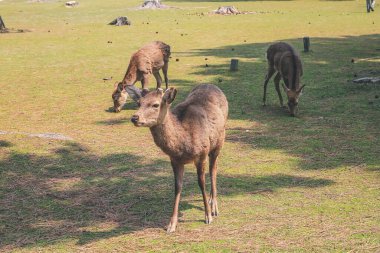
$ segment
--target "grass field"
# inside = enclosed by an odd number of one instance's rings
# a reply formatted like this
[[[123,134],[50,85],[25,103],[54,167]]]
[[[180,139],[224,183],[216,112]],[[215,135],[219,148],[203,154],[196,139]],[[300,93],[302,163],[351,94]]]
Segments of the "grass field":
[[[266,1],[166,0],[165,4],[178,7],[169,10],[143,11],[133,10],[143,1],[81,0],[77,8],[64,8],[64,1],[50,1],[43,3],[29,3],[25,0],[5,0],[0,2],[0,16],[13,32],[0,35],[0,252],[380,252],[380,97],[380,85],[351,83],[355,77],[380,76],[380,8],[367,15],[364,1]],[[210,225],[204,225],[203,205],[194,166],[187,166],[180,208],[180,222],[175,234],[166,234],[164,229],[170,218],[174,192],[173,177],[168,157],[155,145],[148,129],[136,128],[128,121],[137,108],[132,101],[120,114],[110,113],[113,83],[123,78],[131,53],[152,40],[162,40],[172,46],[172,57],[169,67],[170,84],[179,90],[175,104],[182,100],[197,83],[215,83],[224,91],[229,101],[230,110],[226,141],[219,162],[218,186],[220,216]],[[300,104],[299,118],[292,118],[280,107],[272,80],[268,87],[268,107],[261,107],[262,89],[266,68],[265,51],[270,44],[279,40],[291,43],[300,53],[304,67],[302,82],[306,85]],[[250,15],[222,16],[206,14],[222,5],[234,5],[240,10],[258,12]],[[105,25],[122,14],[132,20],[132,26],[116,27]],[[72,139],[62,140],[32,136],[43,133],[58,133]],[[302,39],[310,35],[312,53],[302,53]],[[239,72],[229,72],[230,58],[239,58]],[[112,75],[113,81],[101,80]]]

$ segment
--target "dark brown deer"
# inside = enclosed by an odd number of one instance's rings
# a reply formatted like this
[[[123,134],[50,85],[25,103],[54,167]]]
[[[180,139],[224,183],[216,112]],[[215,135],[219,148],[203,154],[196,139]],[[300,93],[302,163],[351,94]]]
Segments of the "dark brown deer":
[[[277,72],[277,74],[274,79],[275,87],[278,94],[281,106],[283,107],[283,100],[281,94],[279,85],[281,77],[285,83],[285,85],[282,83],[283,88],[288,98],[288,106],[291,116],[295,116],[298,110],[298,106],[299,98],[305,85],[300,86],[300,78],[303,74],[302,64],[299,56],[291,45],[283,42],[279,42],[270,46],[267,51],[268,68],[268,72],[265,79],[264,86],[263,105],[266,106],[266,95],[267,85],[270,78]]]
[[[120,94],[125,90],[132,95],[131,97],[136,101],[137,99],[133,94],[139,93],[139,89],[134,86],[137,81],[141,81],[142,85],[142,94],[146,94],[148,92],[149,78],[152,73],[157,81],[157,88],[161,88],[162,80],[159,70],[162,69],[167,90],[168,86],[168,79],[167,75],[170,52],[170,46],[160,41],[154,41],[144,46],[132,55],[130,62],[125,75],[122,81],[116,84],[112,96],[114,103],[114,108],[115,112],[119,112],[125,103],[127,97]],[[135,90],[132,93],[131,90]]]
[[[202,193],[205,211],[205,222],[209,225],[212,221],[212,216],[218,216],[216,179],[217,171],[217,159],[224,142],[225,136],[225,128],[228,112],[228,103],[226,98],[222,91],[215,85],[203,84],[195,87],[184,101],[176,106],[173,110],[170,110],[170,106],[176,96],[177,90],[172,88],[164,92],[160,89],[150,92],[139,100],[140,107],[137,112],[133,115],[131,120],[135,126],[149,127],[155,143],[170,157],[175,179],[175,197],[173,213],[166,232],[174,232],[176,228],[178,220],[178,209],[182,188],[184,172],[184,165],[190,163],[194,163],[197,169],[198,179],[198,183]],[[207,200],[205,185],[205,177],[206,163],[207,155],[209,158],[209,169],[211,180],[211,192],[209,202]]]

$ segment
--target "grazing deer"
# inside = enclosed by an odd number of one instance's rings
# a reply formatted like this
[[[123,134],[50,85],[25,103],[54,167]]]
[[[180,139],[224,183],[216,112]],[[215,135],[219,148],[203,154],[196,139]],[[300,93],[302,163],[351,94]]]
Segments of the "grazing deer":
[[[160,89],[150,92],[139,100],[140,107],[131,119],[135,126],[149,127],[155,143],[170,157],[175,179],[175,197],[173,213],[166,232],[174,232],[176,228],[178,220],[178,209],[182,188],[184,172],[184,165],[188,163],[194,163],[197,169],[198,179],[198,183],[202,193],[205,211],[205,222],[209,225],[212,221],[212,216],[218,216],[216,180],[217,168],[217,159],[224,142],[225,136],[225,128],[228,112],[228,102],[223,92],[215,85],[203,84],[195,87],[184,101],[170,111],[170,106],[175,98],[177,91],[174,87],[164,92]],[[211,191],[209,203],[206,198],[205,179],[206,161],[207,155],[209,158],[209,169],[211,180]]]
[[[153,74],[157,83],[157,88],[161,88],[162,80],[159,70],[162,69],[167,90],[168,86],[168,79],[167,75],[170,52],[170,46],[160,41],[154,41],[144,46],[132,55],[127,71],[122,81],[115,84],[114,90],[112,96],[114,103],[114,108],[115,112],[119,112],[125,103],[127,97],[127,93],[121,94],[125,90],[130,93],[132,98],[136,101],[138,99],[133,95],[139,90],[134,85],[137,81],[141,81],[142,85],[142,93],[144,94],[148,92],[149,76]]]
[[[266,106],[266,95],[267,85],[270,78],[277,72],[277,74],[274,79],[275,87],[278,94],[281,106],[283,107],[283,100],[281,94],[279,84],[282,77],[285,85],[282,83],[283,88],[288,98],[288,106],[291,116],[295,116],[295,115],[298,110],[298,104],[299,98],[305,85],[300,86],[300,78],[303,74],[302,64],[299,55],[295,51],[292,46],[286,43],[282,42],[278,42],[270,46],[267,51],[268,68],[268,72],[265,79],[264,86],[263,105]]]

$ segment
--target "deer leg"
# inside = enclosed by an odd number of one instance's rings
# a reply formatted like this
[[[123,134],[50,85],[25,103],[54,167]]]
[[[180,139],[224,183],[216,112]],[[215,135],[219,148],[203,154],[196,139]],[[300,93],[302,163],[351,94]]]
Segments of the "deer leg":
[[[205,211],[205,222],[206,224],[210,224],[212,221],[212,217],[210,208],[209,204],[207,200],[205,185],[205,171],[206,157],[200,157],[200,159],[199,160],[195,162],[195,164],[197,168],[198,179],[198,183],[202,193]]]
[[[157,84],[157,88],[161,88],[162,80],[160,73],[157,71],[158,72],[153,72],[153,74],[156,80]]]
[[[145,96],[149,91],[148,87],[149,83],[149,76],[146,74],[144,74],[142,80],[141,78],[142,88],[142,96]]]
[[[167,228],[167,232],[170,233],[175,231],[178,221],[178,213],[180,197],[182,189],[184,172],[184,166],[183,164],[179,164],[172,161],[173,162],[171,162],[174,174],[175,180],[175,198],[172,216]]]
[[[274,67],[273,67],[269,65],[268,73],[267,74],[265,78],[264,87],[263,102],[263,106],[267,105],[266,104],[266,97],[267,85],[270,79],[273,75],[275,72],[275,71]]]
[[[168,63],[170,62],[166,61],[165,60],[164,65],[162,68],[163,73],[165,81],[166,87],[167,90],[168,88],[168,78],[167,74],[168,70]]]
[[[280,73],[277,73],[277,74],[274,79],[275,87],[279,97],[281,107],[284,107],[283,102],[283,100],[280,89],[280,83],[281,77]]]
[[[210,196],[209,203],[211,207],[212,216],[218,216],[219,210],[218,212],[217,195],[217,186],[216,188],[217,180],[216,178],[217,174],[217,160],[219,153],[220,149],[214,151],[209,154],[209,169],[211,181],[211,191]]]

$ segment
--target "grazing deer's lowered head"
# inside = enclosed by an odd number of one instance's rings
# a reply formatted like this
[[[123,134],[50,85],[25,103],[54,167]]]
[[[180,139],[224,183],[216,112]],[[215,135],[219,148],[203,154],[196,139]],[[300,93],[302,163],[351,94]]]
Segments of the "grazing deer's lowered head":
[[[205,221],[208,225],[212,220],[212,216],[218,216],[216,180],[217,166],[217,159],[224,142],[225,132],[225,127],[228,111],[228,103],[226,98],[222,91],[214,85],[203,84],[195,87],[190,93],[186,99],[171,110],[170,107],[176,96],[177,90],[173,88],[164,91],[160,89],[150,92],[145,96],[140,98],[138,111],[132,116],[131,120],[135,126],[142,127],[149,127],[155,143],[170,157],[171,163],[175,177],[175,200],[172,217],[167,229],[168,232],[174,232],[176,228],[178,220],[178,208],[183,181],[184,169],[184,165],[188,163],[194,163],[197,169],[198,179],[198,183],[201,189],[205,208]],[[209,167],[211,179],[211,195],[208,201],[205,190],[205,169],[207,156],[209,159]]]
[[[298,90],[292,90],[286,87],[287,86],[283,83],[281,83],[285,92],[287,95],[288,99],[288,103],[287,103],[290,114],[290,115],[294,117],[297,114],[298,110],[298,104],[299,98],[302,94],[302,91],[305,86],[306,85],[302,85]]]
[[[114,88],[114,90],[112,94],[112,98],[114,103],[114,111],[116,112],[120,112],[123,106],[125,105],[128,94],[121,83],[115,83]]]

